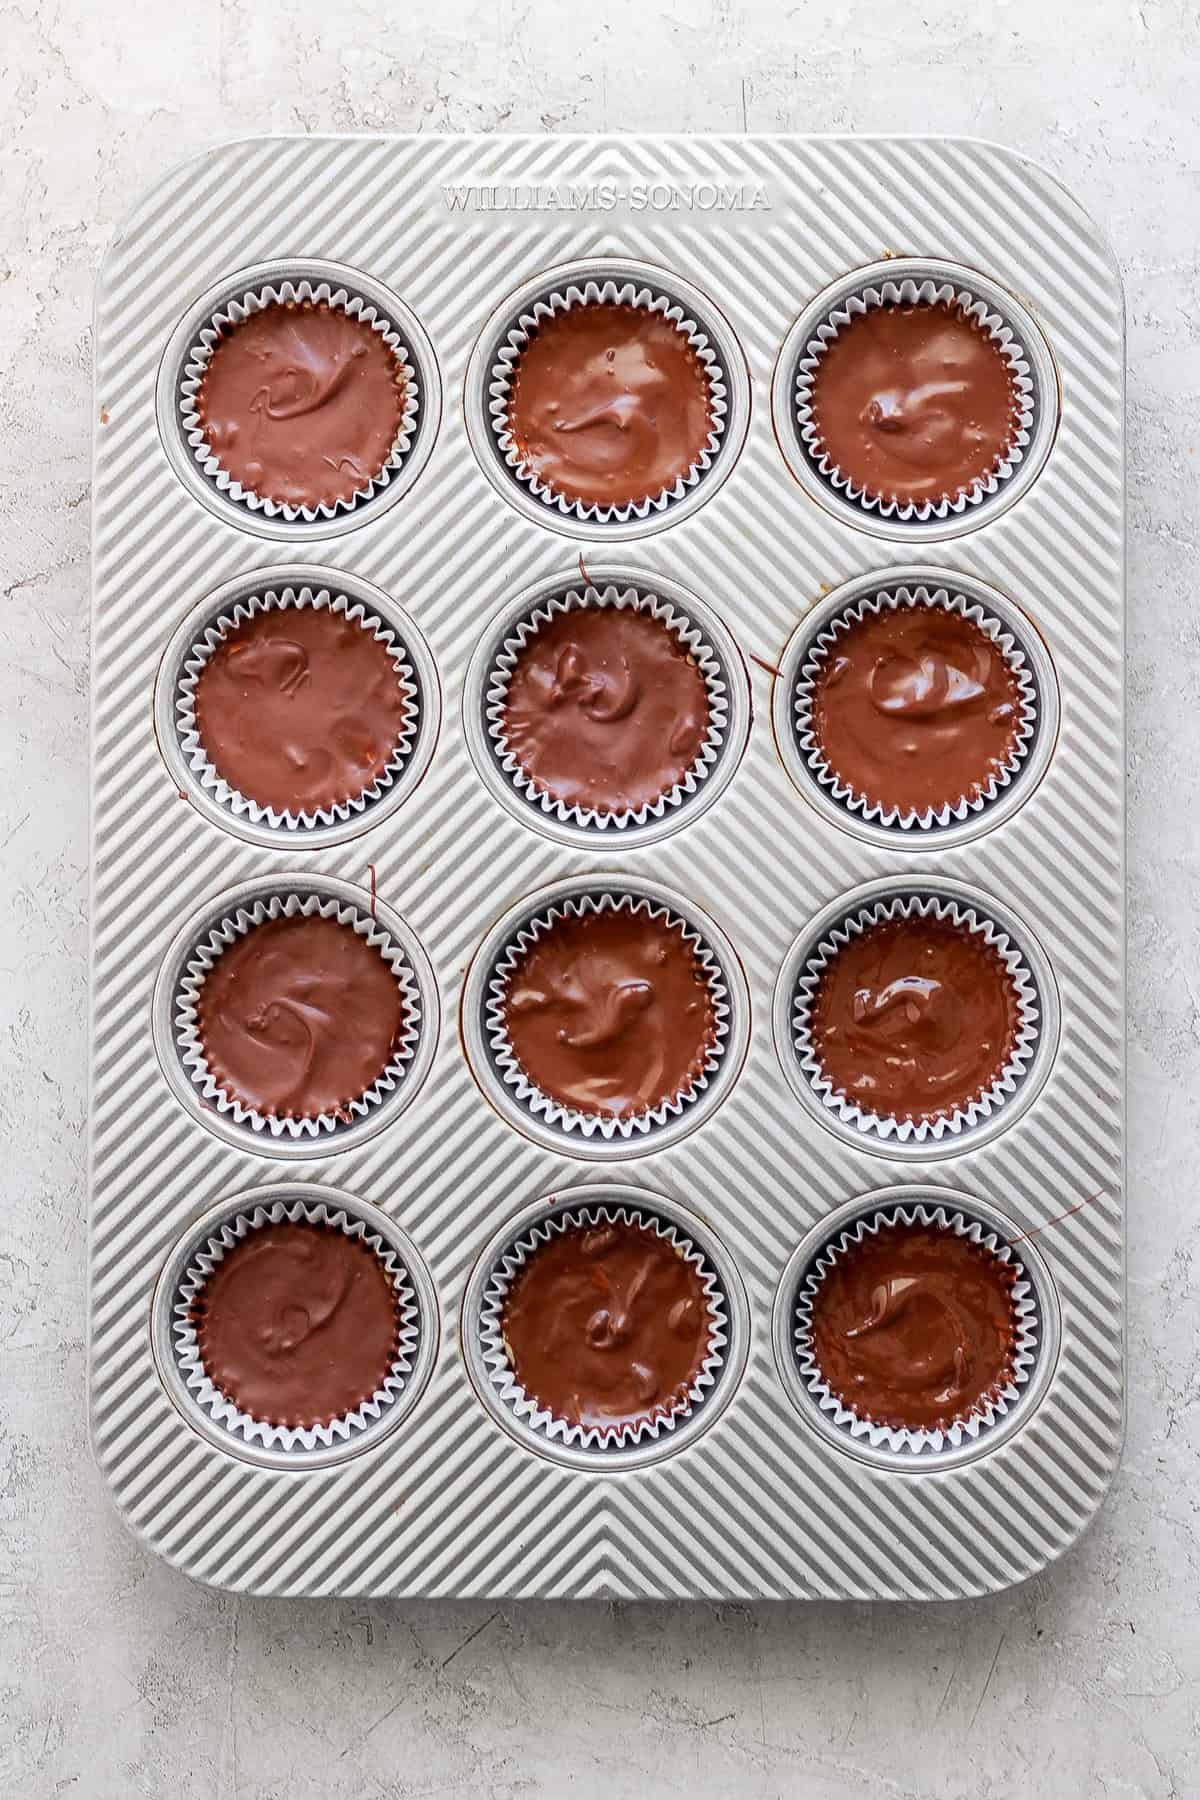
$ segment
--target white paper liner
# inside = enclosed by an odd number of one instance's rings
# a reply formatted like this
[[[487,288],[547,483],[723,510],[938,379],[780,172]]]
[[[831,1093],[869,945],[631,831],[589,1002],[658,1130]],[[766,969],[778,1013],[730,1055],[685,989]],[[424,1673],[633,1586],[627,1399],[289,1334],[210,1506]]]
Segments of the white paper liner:
[[[184,436],[204,474],[230,499],[268,518],[281,518],[289,523],[331,520],[362,505],[387,486],[409,450],[416,428],[420,404],[418,378],[407,348],[395,327],[373,304],[345,288],[304,280],[262,284],[228,301],[199,333],[186,358],[179,388],[179,415]],[[232,328],[253,314],[273,305],[304,302],[325,303],[376,329],[394,355],[404,376],[403,408],[395,439],[384,466],[350,498],[313,506],[282,503],[260,495],[233,478],[208,442],[195,398],[215,349]]]
[[[831,929],[811,953],[797,982],[793,1014],[794,1043],[803,1073],[825,1107],[858,1133],[901,1142],[919,1143],[954,1136],[992,1116],[1016,1090],[1034,1055],[1040,1032],[1040,1010],[1037,986],[1024,958],[1009,936],[981,909],[937,896],[909,896],[880,901],[852,912]],[[903,919],[933,920],[979,934],[999,957],[1014,987],[1018,1018],[1014,1044],[1000,1074],[977,1100],[947,1116],[916,1121],[871,1113],[836,1091],[825,1073],[811,1035],[811,1009],[824,970],[851,939],[880,924]]]
[[[497,654],[486,680],[486,715],[489,735],[499,764],[519,793],[561,822],[618,832],[630,826],[641,826],[675,808],[694,793],[716,765],[728,725],[728,684],[720,661],[690,617],[651,591],[607,583],[601,590],[590,584],[581,590],[572,589],[543,601],[515,626]],[[708,728],[696,758],[682,780],[642,807],[614,811],[562,802],[541,787],[506,742],[505,708],[512,675],[525,648],[557,617],[570,611],[601,608],[635,611],[658,621],[677,638],[679,646],[692,658],[705,682],[709,712]]]
[[[331,1114],[300,1118],[261,1114],[225,1092],[218,1084],[208,1066],[198,1028],[198,999],[205,980],[221,954],[242,936],[264,922],[284,917],[318,916],[351,928],[384,957],[400,988],[405,1009],[400,1040],[383,1072],[364,1094],[349,1101],[345,1110],[357,1120],[386,1100],[402,1080],[415,1053],[424,1019],[419,984],[402,948],[371,915],[336,899],[285,891],[254,903],[217,923],[188,957],[173,1002],[177,1044],[183,1065],[207,1104],[257,1133],[296,1139],[336,1134],[353,1120]]]
[[[1028,753],[1038,724],[1038,691],[1030,665],[1015,636],[979,602],[944,587],[933,589],[923,586],[883,588],[846,607],[826,624],[810,647],[797,679],[794,694],[794,725],[798,746],[812,774],[837,802],[863,819],[906,832],[927,832],[959,822],[984,810],[1015,779]],[[1009,761],[981,787],[979,794],[919,812],[874,802],[842,780],[828,764],[813,725],[813,702],[816,682],[839,639],[870,616],[904,608],[915,611],[923,607],[958,613],[978,627],[996,645],[1017,682],[1021,701],[1021,715]]]
[[[301,588],[266,589],[241,597],[230,610],[213,619],[186,654],[176,687],[175,712],[181,749],[199,784],[219,803],[238,816],[279,829],[300,831],[344,822],[383,796],[404,769],[420,726],[421,695],[404,647],[391,628],[361,602],[327,588]],[[371,784],[358,796],[310,811],[280,811],[255,801],[230,784],[212,764],[197,726],[195,710],[196,687],[204,667],[218,647],[253,618],[263,613],[291,608],[327,609],[358,625],[384,645],[393,664],[406,711],[390,759]]]
[[[590,279],[552,292],[534,301],[512,325],[490,371],[488,411],[500,452],[515,478],[527,486],[538,499],[564,516],[602,523],[625,523],[644,519],[680,499],[699,482],[720,448],[728,413],[728,392],[725,374],[716,351],[700,324],[688,316],[682,306],[651,288],[628,281]],[[709,383],[710,434],[695,463],[669,488],[635,502],[616,504],[570,499],[543,481],[524,461],[510,431],[507,417],[516,364],[538,326],[545,320],[578,305],[629,305],[660,313],[681,332],[704,367]]]
[[[236,1215],[220,1227],[196,1253],[184,1274],[172,1310],[172,1334],[177,1363],[193,1399],[224,1429],[246,1441],[286,1451],[326,1448],[345,1441],[376,1423],[399,1397],[411,1375],[419,1331],[419,1309],[405,1269],[395,1251],[363,1222],[334,1207],[278,1201]],[[192,1309],[215,1268],[233,1248],[259,1228],[285,1222],[328,1226],[360,1240],[377,1255],[396,1294],[400,1312],[396,1356],[381,1386],[349,1413],[327,1423],[304,1427],[273,1425],[243,1411],[215,1385],[203,1365]]]
[[[724,1053],[730,1028],[730,1007],[723,972],[715,955],[693,926],[667,906],[644,896],[607,892],[597,896],[583,895],[549,906],[522,926],[497,959],[487,990],[485,1028],[498,1072],[523,1107],[566,1133],[578,1132],[587,1139],[598,1134],[605,1141],[642,1135],[678,1116],[702,1094]],[[677,927],[695,956],[709,987],[713,1005],[714,1041],[707,1054],[703,1069],[679,1094],[642,1113],[625,1118],[586,1113],[565,1105],[537,1088],[519,1064],[506,1030],[505,1003],[509,982],[528,950],[560,921],[610,911],[627,911]]]
[[[1009,1412],[1032,1374],[1037,1355],[1040,1324],[1034,1287],[1012,1247],[991,1230],[955,1211],[918,1205],[881,1211],[853,1222],[822,1250],[801,1286],[796,1299],[794,1339],[800,1375],[822,1411],[853,1440],[866,1442],[871,1448],[928,1456],[975,1440]],[[941,1228],[980,1245],[1018,1273],[1011,1291],[1015,1328],[1012,1378],[998,1394],[985,1396],[977,1410],[943,1430],[889,1426],[868,1421],[849,1409],[830,1389],[816,1361],[812,1340],[813,1303],[820,1284],[840,1255],[880,1230],[897,1225]]]
[[[996,492],[1023,459],[1033,435],[1037,402],[1035,385],[1025,347],[1012,325],[967,289],[946,281],[905,279],[900,282],[887,281],[851,294],[830,310],[805,346],[797,367],[794,396],[801,440],[813,465],[845,499],[884,518],[906,523],[943,519],[975,507]],[[812,391],[815,372],[831,340],[865,312],[886,305],[947,304],[977,322],[989,335],[1010,365],[1018,416],[1009,447],[992,470],[952,497],[904,502],[873,494],[846,474],[823,447],[820,433],[812,415]]]
[[[480,1330],[483,1358],[497,1395],[527,1424],[547,1438],[568,1446],[598,1450],[622,1449],[675,1430],[714,1386],[723,1364],[729,1329],[724,1297],[716,1275],[698,1248],[673,1224],[649,1212],[623,1205],[618,1207],[594,1206],[549,1217],[535,1225],[506,1248],[492,1272],[481,1305]],[[618,1223],[653,1231],[677,1250],[700,1274],[709,1309],[710,1331],[708,1350],[688,1392],[686,1404],[678,1404],[673,1411],[653,1413],[607,1426],[585,1426],[560,1419],[525,1392],[518,1380],[503,1336],[504,1307],[513,1282],[526,1261],[556,1236],[573,1229],[586,1229]]]

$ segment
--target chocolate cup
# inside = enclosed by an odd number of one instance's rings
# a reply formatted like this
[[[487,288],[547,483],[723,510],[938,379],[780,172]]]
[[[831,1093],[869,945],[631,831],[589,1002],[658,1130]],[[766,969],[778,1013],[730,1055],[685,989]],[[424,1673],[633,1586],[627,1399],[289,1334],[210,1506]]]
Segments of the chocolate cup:
[[[225,498],[267,519],[309,524],[337,519],[354,512],[384,490],[405,461],[417,432],[421,402],[417,372],[399,331],[375,304],[343,287],[306,279],[262,283],[225,302],[197,334],[186,354],[178,389],[178,416],[183,435],[198,468]],[[210,444],[194,401],[212,356],[223,336],[246,318],[269,307],[290,302],[323,303],[375,328],[394,354],[406,381],[401,421],[385,464],[352,497],[331,504],[299,505],[278,502],[250,490],[231,476]]]
[[[699,323],[687,315],[682,305],[650,287],[627,281],[589,279],[550,291],[533,301],[510,325],[488,374],[487,409],[491,429],[502,459],[516,481],[562,518],[602,524],[623,524],[644,520],[682,499],[701,481],[721,448],[728,414],[728,380],[715,348]],[[679,329],[705,367],[709,385],[710,425],[708,440],[693,464],[672,486],[636,502],[617,504],[570,499],[543,482],[524,461],[509,429],[508,416],[513,379],[520,356],[541,321],[576,306],[599,304],[629,305],[659,312]]]
[[[1042,1027],[1039,990],[1023,954],[1006,932],[981,909],[949,897],[911,895],[880,900],[850,909],[812,949],[796,980],[791,999],[791,1032],[800,1073],[822,1108],[857,1136],[887,1145],[931,1145],[954,1139],[997,1114],[1021,1084],[1035,1056]],[[834,1090],[811,1039],[811,1007],[824,970],[850,938],[886,921],[928,917],[979,934],[1003,961],[1016,994],[1018,1021],[1013,1044],[1001,1073],[979,1098],[951,1114],[934,1119],[908,1120],[868,1112]]]
[[[384,797],[405,770],[421,727],[422,697],[407,650],[392,628],[362,602],[340,592],[306,586],[265,589],[245,595],[210,621],[186,654],[174,693],[174,712],[181,750],[197,782],[217,804],[253,824],[280,831],[307,832],[345,824]],[[264,613],[292,608],[325,608],[354,622],[384,645],[393,662],[407,710],[387,765],[358,796],[308,811],[281,811],[251,799],[230,783],[211,762],[195,719],[195,693],[202,670],[217,648],[249,620]]]
[[[1019,1255],[995,1230],[946,1206],[900,1205],[860,1216],[831,1237],[809,1264],[795,1297],[790,1335],[799,1378],[828,1422],[851,1441],[873,1451],[883,1451],[926,1460],[973,1444],[1006,1419],[1031,1379],[1040,1349],[1042,1330],[1035,1287]],[[1018,1272],[1012,1292],[1014,1339],[1012,1378],[998,1394],[990,1396],[966,1418],[942,1430],[884,1425],[860,1417],[831,1390],[818,1365],[812,1343],[812,1307],[821,1282],[839,1256],[873,1232],[895,1225],[920,1225],[946,1230],[981,1245]]]
[[[510,1241],[494,1265],[483,1292],[479,1326],[483,1365],[496,1397],[529,1428],[553,1443],[601,1454],[660,1439],[690,1418],[714,1387],[723,1367],[729,1334],[726,1300],[717,1275],[702,1253],[673,1221],[657,1217],[653,1212],[623,1204],[619,1206],[594,1205],[549,1216]],[[594,1227],[608,1223],[622,1223],[652,1230],[672,1245],[701,1272],[709,1306],[710,1334],[706,1355],[694,1376],[686,1400],[671,1411],[601,1427],[571,1423],[540,1407],[518,1382],[503,1336],[503,1313],[507,1294],[518,1271],[537,1250],[568,1230]]]
[[[996,496],[1017,472],[1038,434],[1040,408],[1047,403],[1035,383],[1029,352],[1017,330],[991,300],[980,298],[962,281],[913,275],[863,283],[828,308],[802,345],[792,380],[791,404],[802,451],[812,470],[848,505],[887,524],[926,525],[968,515]],[[918,501],[900,501],[869,492],[841,468],[825,449],[812,413],[812,380],[828,343],[866,311],[887,305],[939,304],[949,304],[980,323],[1009,363],[1019,415],[1009,444],[993,469],[956,495]]]
[[[1038,729],[1039,698],[1037,685],[1028,661],[1012,632],[980,603],[959,592],[940,587],[898,585],[880,588],[845,607],[825,623],[808,650],[793,688],[792,723],[798,749],[813,778],[842,807],[867,822],[915,836],[935,834],[985,811],[1020,774]],[[923,607],[957,613],[974,623],[993,641],[1016,678],[1022,699],[1022,715],[1008,763],[973,796],[961,795],[936,808],[909,812],[874,800],[845,782],[827,762],[812,720],[812,703],[816,680],[842,634],[860,622],[891,609],[918,610]]]
[[[601,587],[570,588],[541,601],[515,623],[493,659],[485,680],[485,706],[488,734],[495,759],[518,794],[560,823],[614,834],[640,828],[678,808],[695,795],[715,768],[726,742],[730,718],[730,690],[720,659],[693,620],[646,587],[608,582]],[[709,723],[699,752],[684,778],[639,808],[611,810],[584,807],[559,800],[542,787],[509,746],[505,734],[505,708],[512,674],[525,648],[536,640],[539,631],[567,612],[589,609],[632,610],[659,621],[691,657],[704,679],[709,709]]]
[[[634,1140],[679,1117],[699,1099],[727,1052],[732,1012],[720,963],[697,929],[666,905],[647,896],[616,891],[567,898],[533,915],[516,932],[494,962],[487,984],[485,1030],[494,1066],[522,1109],[568,1136],[577,1134],[587,1140],[598,1137],[605,1142]],[[546,1094],[529,1079],[516,1056],[508,1034],[505,1011],[508,982],[526,950],[558,921],[613,910],[628,910],[679,926],[702,967],[712,995],[714,1014],[714,1041],[707,1053],[702,1072],[677,1094],[648,1110],[628,1117],[583,1113]]]
[[[413,1374],[421,1328],[419,1307],[408,1273],[395,1249],[363,1221],[335,1206],[278,1201],[236,1213],[221,1224],[194,1254],[182,1274],[171,1316],[172,1348],[178,1371],[192,1400],[206,1412],[216,1426],[236,1440],[270,1451],[311,1452],[348,1444],[379,1424],[407,1390]],[[193,1314],[194,1305],[217,1265],[238,1244],[265,1226],[284,1222],[326,1225],[356,1238],[375,1252],[395,1291],[400,1311],[397,1349],[388,1372],[377,1390],[351,1411],[325,1424],[297,1427],[272,1424],[244,1411],[212,1382],[201,1357]]]
[[[172,999],[172,1012],[178,1055],[186,1076],[198,1091],[204,1105],[255,1134],[272,1139],[333,1140],[347,1129],[347,1120],[328,1114],[305,1118],[265,1114],[248,1107],[221,1088],[210,1071],[197,1024],[197,1001],[206,977],[224,949],[268,919],[317,915],[353,929],[377,950],[391,969],[404,998],[405,1012],[400,1042],[380,1075],[364,1093],[348,1102],[349,1129],[385,1104],[404,1079],[417,1051],[425,1026],[420,982],[401,945],[368,913],[337,899],[285,891],[244,905],[215,923],[187,958]]]

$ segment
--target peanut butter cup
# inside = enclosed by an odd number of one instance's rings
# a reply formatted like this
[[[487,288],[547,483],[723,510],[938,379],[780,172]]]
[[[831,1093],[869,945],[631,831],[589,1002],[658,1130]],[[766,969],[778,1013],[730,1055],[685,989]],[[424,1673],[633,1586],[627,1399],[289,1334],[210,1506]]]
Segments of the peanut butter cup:
[[[864,1232],[859,1240],[844,1241],[817,1280],[811,1303],[811,1351],[817,1370],[832,1394],[859,1419],[898,1430],[944,1431],[987,1409],[1013,1381],[1017,1325],[1013,1294],[1017,1271],[989,1248],[944,1226],[899,1223]]]
[[[569,1226],[535,1249],[517,1272],[502,1307],[501,1330],[516,1382],[537,1405],[568,1425],[605,1430],[670,1417],[688,1408],[690,1392],[712,1346],[712,1317],[703,1271],[650,1225],[617,1219],[593,1225]]]
[[[706,448],[713,425],[710,383],[704,364],[681,329],[655,309],[623,303],[596,302],[572,306],[539,320],[515,363],[506,424],[523,469],[556,494],[587,505],[633,506],[668,492],[694,469]]]
[[[373,630],[328,607],[290,605],[258,612],[227,633],[203,663],[193,691],[196,728],[205,756],[229,786],[260,806],[292,814],[307,813],[360,799],[386,772],[413,712],[394,656]]]
[[[956,500],[996,474],[1015,442],[1022,410],[1009,359],[984,326],[950,300],[869,306],[827,340],[812,372],[810,407],[816,453],[828,459],[854,487],[873,499],[905,506]]]
[[[239,1410],[264,1423],[303,1429],[327,1424],[346,1416],[381,1389],[398,1354],[401,1319],[397,1293],[374,1249],[335,1226],[285,1221],[255,1228],[218,1261],[191,1304],[200,1361],[212,1384]]]
[[[960,610],[919,604],[866,611],[837,628],[832,642],[819,648],[806,707],[818,766],[870,805],[907,814],[924,814],[978,799],[1015,766],[1025,708],[1018,676],[993,638]]]
[[[653,803],[684,780],[703,748],[709,724],[709,703],[704,675],[671,629],[650,613],[631,608],[586,605],[555,614],[525,643],[509,678],[500,726],[503,744],[537,788],[562,804],[609,813],[635,811]]]
[[[681,923],[642,908],[620,906],[609,910],[553,918],[522,951],[506,981],[502,1010],[504,1028],[514,1059],[529,1082],[547,1097],[583,1114],[625,1119],[650,1112],[689,1093],[717,1042],[716,1010],[707,974]]]
[[[1014,1049],[1020,1022],[1016,986],[1000,955],[979,932],[953,922],[919,917],[884,920],[854,934],[833,954],[819,977],[811,1007],[811,1040],[815,1056],[835,1095],[874,1115],[918,1124],[955,1117],[983,1097],[1003,1074]]]
[[[246,1108],[269,1118],[348,1118],[350,1102],[361,1099],[383,1075],[399,1045],[407,1022],[408,1006],[395,975],[379,951],[349,925],[316,914],[275,917],[252,927],[220,954],[203,980],[196,1001],[196,1030],[208,1072],[219,1088]]]
[[[197,388],[193,405],[209,447],[229,476],[253,494],[281,505],[308,508],[348,502],[382,471],[395,445],[405,412],[406,374],[398,356],[373,326],[324,301],[276,301],[223,328]]]

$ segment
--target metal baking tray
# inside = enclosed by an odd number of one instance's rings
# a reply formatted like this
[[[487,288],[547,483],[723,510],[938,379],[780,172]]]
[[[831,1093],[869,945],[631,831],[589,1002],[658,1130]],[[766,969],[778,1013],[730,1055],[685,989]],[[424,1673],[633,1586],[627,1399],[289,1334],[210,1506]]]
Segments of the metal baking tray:
[[[1117,1464],[1123,1424],[1124,974],[1123,667],[1123,301],[1115,260],[1100,233],[1051,176],[1009,149],[936,137],[254,137],[222,146],[170,173],[137,206],[105,256],[96,300],[89,1390],[93,1451],[121,1514],[145,1545],[194,1578],[243,1592],[280,1595],[954,1598],[996,1590],[1036,1573],[1073,1544],[1097,1511]],[[475,1010],[480,949],[546,889],[622,883],[675,896],[713,924],[740,974],[735,1076],[699,1122],[607,1152],[541,1130],[497,1099]],[[1036,1083],[994,1131],[915,1147],[838,1134],[799,1091],[778,986],[802,939],[843,898],[901,886],[987,897],[1023,930],[1046,983],[1047,1040]],[[591,577],[693,596],[730,638],[744,684],[744,748],[708,802],[633,838],[573,834],[498,791],[479,725],[478,650],[522,598]],[[859,828],[789,772],[787,679],[807,622],[845,584],[924,573],[993,591],[1023,624],[1048,702],[1036,777],[1021,798],[944,837],[915,843]],[[171,1061],[169,971],[181,945],[234,891],[308,882],[397,916],[429,962],[427,1068],[403,1104],[362,1130],[282,1154],[199,1105]],[[210,1218],[250,1199],[342,1198],[389,1232],[411,1262],[424,1336],[409,1396],[397,1419],[339,1457],[273,1463],[202,1427],[170,1365],[169,1308],[182,1257]],[[416,629],[433,735],[401,800],[309,842],[254,829],[199,793],[180,754],[162,689],[188,628],[223,592],[290,579],[356,583]],[[914,530],[849,511],[806,466],[787,412],[794,354],[819,297],[869,270],[880,280],[906,259],[963,272],[1018,313],[1038,340],[1044,435],[1002,503]],[[932,1462],[870,1456],[815,1417],[791,1358],[791,1298],[806,1261],[840,1219],[879,1195],[958,1206],[1016,1239],[1039,1293],[1044,1325],[1036,1377],[1012,1428]],[[489,1256],[534,1215],[600,1194],[680,1218],[710,1252],[726,1295],[731,1341],[720,1383],[690,1430],[645,1455],[567,1458],[519,1427],[488,1392],[476,1325]],[[207,483],[179,434],[174,405],[180,355],[207,308],[264,269],[317,275],[331,273],[401,311],[425,390],[411,465],[365,510],[307,524],[249,514]],[[718,471],[683,502],[621,527],[563,518],[515,487],[488,437],[489,358],[512,306],[550,281],[628,273],[700,307],[730,376],[730,414]]]

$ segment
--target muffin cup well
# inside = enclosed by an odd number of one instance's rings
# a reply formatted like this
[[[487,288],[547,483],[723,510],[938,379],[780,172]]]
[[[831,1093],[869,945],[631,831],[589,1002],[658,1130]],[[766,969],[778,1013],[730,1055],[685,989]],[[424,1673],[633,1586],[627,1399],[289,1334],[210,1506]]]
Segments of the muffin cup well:
[[[920,894],[878,900],[847,912],[811,950],[795,984],[791,1014],[793,1042],[801,1076],[824,1109],[855,1135],[901,1145],[939,1143],[952,1139],[996,1114],[1022,1083],[1037,1051],[1042,1022],[1037,983],[1022,953],[1007,933],[981,909],[945,896]],[[882,923],[906,919],[929,919],[977,934],[999,956],[1013,985],[1019,1017],[1014,1042],[1002,1071],[979,1098],[949,1116],[915,1121],[871,1113],[834,1091],[811,1037],[811,1011],[823,972],[851,939]]]
[[[670,602],[644,587],[611,583],[572,588],[541,601],[513,626],[494,658],[486,680],[485,706],[488,734],[496,759],[517,792],[559,822],[618,833],[662,818],[694,795],[715,767],[724,746],[729,719],[729,688],[721,661],[695,622]],[[614,811],[561,802],[540,786],[508,744],[505,732],[505,709],[511,678],[522,654],[544,628],[564,614],[588,609],[630,610],[652,618],[671,632],[702,674],[708,698],[709,722],[700,751],[683,780],[639,808]]]
[[[926,1458],[973,1443],[1006,1418],[1030,1380],[1038,1354],[1041,1328],[1034,1285],[1013,1247],[992,1230],[956,1211],[921,1204],[883,1209],[854,1220],[827,1243],[809,1269],[796,1294],[792,1335],[799,1376],[826,1420],[853,1441],[874,1449]],[[812,1340],[813,1305],[821,1283],[838,1258],[870,1235],[894,1225],[931,1227],[951,1232],[983,1247],[1016,1273],[1012,1294],[1014,1340],[1012,1377],[996,1395],[989,1395],[977,1410],[943,1430],[887,1426],[860,1417],[832,1392],[817,1363]]]
[[[171,1313],[172,1347],[178,1369],[190,1396],[222,1430],[245,1443],[286,1452],[316,1450],[346,1443],[379,1423],[404,1392],[412,1376],[420,1329],[417,1301],[406,1270],[395,1250],[364,1222],[331,1205],[280,1200],[235,1214],[211,1234],[185,1268]],[[397,1350],[381,1386],[352,1411],[326,1424],[303,1427],[277,1426],[245,1412],[215,1385],[202,1362],[193,1311],[206,1283],[225,1256],[258,1229],[283,1222],[326,1226],[358,1239],[376,1254],[395,1292],[399,1313]]]
[[[288,891],[252,901],[219,920],[186,959],[174,996],[172,1010],[178,1053],[185,1072],[207,1106],[241,1126],[270,1138],[304,1139],[333,1138],[350,1123],[366,1118],[374,1109],[383,1105],[404,1079],[415,1056],[424,1025],[420,985],[402,947],[372,915],[336,898]],[[383,1071],[366,1092],[347,1103],[350,1121],[328,1113],[305,1119],[262,1114],[227,1094],[218,1084],[208,1066],[198,1027],[198,1000],[204,982],[222,953],[241,937],[270,919],[319,916],[352,929],[379,953],[390,968],[402,993],[405,1011],[400,1040]]]
[[[847,606],[825,623],[810,647],[795,683],[792,709],[794,730],[799,751],[813,777],[836,802],[865,821],[917,836],[937,831],[984,811],[1022,770],[1038,726],[1038,688],[1028,661],[1012,632],[979,601],[945,587],[899,585],[893,588],[883,586]],[[923,607],[957,613],[983,630],[1001,652],[1019,687],[1023,709],[1013,748],[1006,765],[974,796],[961,796],[939,808],[917,812],[875,802],[843,781],[827,762],[812,721],[815,684],[841,636],[869,617],[905,608],[915,611]]]
[[[422,699],[406,647],[387,624],[360,601],[337,591],[306,585],[248,593],[210,621],[183,659],[174,697],[175,718],[182,752],[197,781],[214,801],[237,816],[272,829],[306,831],[343,824],[383,797],[404,770],[419,730]],[[308,811],[280,811],[255,801],[231,785],[211,763],[195,719],[196,688],[204,668],[216,649],[256,615],[291,608],[329,609],[361,627],[384,646],[394,666],[405,707],[404,718],[388,764],[359,796]]]
[[[909,276],[865,284],[849,292],[827,310],[804,344],[795,371],[792,399],[800,442],[813,469],[846,501],[884,521],[904,524],[946,520],[974,509],[997,492],[1012,477],[1028,451],[1038,424],[1039,397],[1026,347],[1014,327],[995,306],[963,284],[947,280]],[[813,382],[820,363],[831,341],[866,312],[886,306],[942,303],[951,306],[985,330],[1008,363],[1014,386],[1017,417],[1010,443],[991,470],[957,495],[920,501],[901,501],[874,494],[855,482],[825,450],[812,412]]]
[[[683,917],[648,896],[607,891],[597,895],[587,893],[550,904],[522,925],[496,958],[487,985],[485,1031],[497,1072],[523,1110],[566,1134],[611,1141],[636,1139],[682,1115],[702,1094],[726,1053],[732,1012],[720,963],[698,931]],[[707,1052],[703,1069],[680,1093],[643,1112],[626,1118],[586,1113],[563,1104],[534,1085],[520,1065],[508,1035],[505,1008],[509,982],[529,948],[561,921],[619,910],[678,927],[701,968],[711,994],[714,1018],[714,1041]]]
[[[490,368],[487,387],[487,412],[498,449],[512,476],[544,504],[566,518],[603,524],[622,524],[645,519],[683,497],[700,482],[720,448],[728,416],[727,377],[716,350],[706,333],[678,302],[651,287],[634,281],[591,278],[550,291],[532,301],[510,326]],[[704,367],[709,385],[710,426],[707,441],[690,469],[679,476],[673,486],[635,502],[616,504],[568,499],[542,480],[524,461],[509,428],[508,414],[514,378],[520,356],[541,323],[574,307],[598,304],[627,305],[659,313],[678,328]]]
[[[306,279],[265,282],[226,301],[197,333],[186,354],[178,389],[179,420],[183,435],[200,470],[222,495],[264,518],[309,524],[321,520],[334,520],[357,509],[385,489],[406,459],[417,429],[421,398],[416,369],[399,331],[374,303],[340,285]],[[375,329],[395,356],[404,380],[402,416],[385,465],[348,499],[301,506],[278,502],[253,492],[231,476],[208,441],[195,400],[214,351],[225,335],[247,318],[276,304],[325,304]]]
[[[528,1427],[558,1444],[594,1451],[621,1449],[660,1438],[688,1419],[714,1386],[723,1366],[729,1330],[725,1301],[717,1276],[702,1253],[675,1224],[635,1207],[596,1205],[557,1214],[532,1225],[523,1235],[511,1241],[492,1270],[484,1290],[480,1318],[482,1358],[496,1396]],[[709,1347],[684,1399],[669,1410],[604,1427],[575,1424],[557,1417],[526,1393],[517,1378],[503,1336],[503,1309],[514,1279],[530,1257],[566,1230],[590,1228],[607,1224],[622,1224],[654,1231],[699,1271],[709,1305]]]

